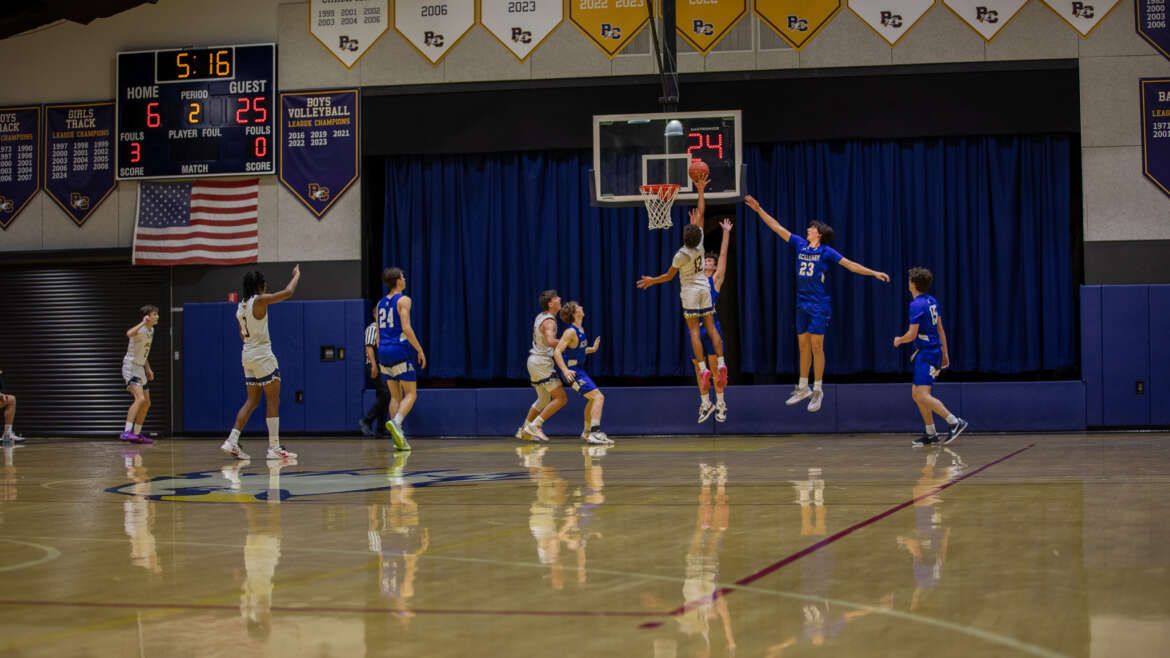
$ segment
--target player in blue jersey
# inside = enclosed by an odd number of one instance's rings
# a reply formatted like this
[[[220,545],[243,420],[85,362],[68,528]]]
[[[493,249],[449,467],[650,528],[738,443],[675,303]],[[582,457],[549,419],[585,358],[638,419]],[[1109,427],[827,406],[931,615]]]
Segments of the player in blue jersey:
[[[587,337],[582,324],[586,312],[580,302],[570,301],[562,306],[559,315],[562,321],[569,325],[563,333],[553,354],[555,362],[565,384],[570,386],[587,400],[584,415],[584,428],[581,436],[582,440],[592,444],[609,444],[613,443],[601,429],[601,419],[605,397],[583,368],[585,356],[594,353],[599,349],[600,337],[596,337],[592,346],[588,346]]]
[[[834,237],[833,229],[823,222],[811,221],[806,231],[806,239],[792,233],[760,207],[759,202],[749,195],[745,197],[745,203],[760,216],[761,220],[774,232],[797,248],[797,294],[796,325],[800,358],[799,381],[794,392],[786,401],[786,405],[794,405],[806,398],[811,398],[807,408],[812,413],[820,410],[823,399],[822,381],[825,367],[824,339],[831,313],[831,307],[826,278],[829,263],[836,263],[854,273],[874,277],[883,282],[890,282],[886,273],[869,269],[844,257],[828,245]],[[808,386],[810,364],[813,370],[814,384],[811,391]]]
[[[893,339],[894,346],[913,343],[916,349],[911,358],[915,365],[912,389],[912,397],[918,407],[925,424],[925,434],[912,442],[914,446],[921,446],[941,442],[945,444],[952,442],[966,429],[968,423],[952,414],[943,403],[931,394],[931,387],[941,370],[950,367],[946,336],[938,303],[928,292],[934,279],[930,270],[918,266],[909,270],[908,288],[913,299],[910,305],[910,324],[906,333]],[[933,414],[937,414],[945,419],[949,426],[949,432],[943,437],[936,432]]]
[[[410,318],[411,298],[403,294],[406,286],[405,274],[400,268],[391,267],[384,270],[382,280],[389,293],[379,301],[377,308],[379,339],[377,362],[391,392],[389,407],[390,420],[385,423],[391,434],[397,451],[411,450],[401,426],[417,398],[417,370],[426,368],[426,357],[412,327]]]
[[[704,259],[704,270],[711,292],[712,308],[714,308],[725,278],[727,254],[733,225],[730,219],[725,219],[719,224],[723,232],[719,255],[708,252]],[[714,411],[717,422],[725,422],[727,409],[724,396],[726,385],[726,379],[716,378],[715,383],[716,402],[712,405],[706,392],[701,392],[701,403],[698,422],[704,422]],[[715,348],[705,326],[699,325],[699,338],[711,370],[718,370],[718,365]],[[713,313],[715,329],[722,337],[722,329],[717,317]]]

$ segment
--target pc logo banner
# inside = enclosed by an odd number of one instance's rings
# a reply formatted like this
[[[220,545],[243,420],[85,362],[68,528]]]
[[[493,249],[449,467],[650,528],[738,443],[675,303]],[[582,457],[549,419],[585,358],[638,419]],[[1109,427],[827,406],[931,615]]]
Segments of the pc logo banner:
[[[746,0],[703,0],[699,2],[692,0],[674,0],[676,4],[676,32],[705,56],[711,48],[731,30],[747,12]]]
[[[1075,30],[1085,39],[1097,26],[1118,4],[1120,0],[1043,0],[1044,4]]]
[[[754,10],[761,20],[793,47],[798,50],[804,47],[837,13],[841,7],[841,0],[756,0]]]
[[[113,166],[115,121],[114,116],[114,102],[45,106],[46,136],[45,140],[44,189],[77,226],[81,226],[116,186]]]
[[[281,184],[319,220],[358,178],[359,140],[358,89],[290,92],[280,94],[280,158],[278,174]]]
[[[949,9],[987,42],[992,41],[998,34],[1015,16],[1028,0],[943,0],[943,4]]]
[[[1170,78],[1141,78],[1140,83],[1143,175],[1170,197]]]
[[[39,160],[40,128],[40,106],[24,106],[20,107],[0,107],[0,229],[6,230],[36,193],[39,187],[40,164]]]
[[[481,0],[481,13],[480,22],[517,60],[523,61],[564,21],[564,0]]]
[[[308,4],[310,34],[347,68],[351,68],[380,37],[388,30],[389,24],[388,0],[311,0]]]
[[[934,0],[849,0],[848,6],[852,12],[888,43],[891,47],[895,46],[902,37],[909,32],[934,4]]]
[[[646,0],[569,0],[569,16],[572,23],[587,36],[612,60],[647,24],[650,17]]]
[[[1137,33],[1164,56],[1170,59],[1170,31],[1167,20],[1167,0],[1137,0],[1135,14]]]
[[[396,0],[394,18],[396,30],[426,59],[433,65],[437,65],[462,37],[474,26],[476,18],[476,0]]]

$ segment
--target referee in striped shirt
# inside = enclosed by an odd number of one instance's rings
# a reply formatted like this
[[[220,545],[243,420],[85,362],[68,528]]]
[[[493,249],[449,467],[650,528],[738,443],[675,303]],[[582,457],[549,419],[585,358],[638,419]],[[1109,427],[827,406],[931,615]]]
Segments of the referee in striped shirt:
[[[376,434],[381,436],[386,435],[385,424],[388,414],[388,404],[390,400],[390,393],[386,383],[379,374],[377,360],[377,351],[379,343],[379,332],[377,324],[377,306],[373,310],[374,321],[369,324],[365,331],[366,374],[367,378],[363,389],[373,388],[378,393],[375,402],[359,422],[359,426],[363,435],[372,436]]]

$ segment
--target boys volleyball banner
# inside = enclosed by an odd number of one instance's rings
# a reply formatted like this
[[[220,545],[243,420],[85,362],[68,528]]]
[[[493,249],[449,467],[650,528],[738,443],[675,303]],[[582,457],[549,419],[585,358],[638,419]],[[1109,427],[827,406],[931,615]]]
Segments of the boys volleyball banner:
[[[802,49],[837,13],[841,7],[841,0],[756,0],[754,10],[761,20],[795,49]]]
[[[311,0],[308,4],[310,34],[347,68],[351,68],[389,28],[389,13],[388,0]]]
[[[319,220],[358,178],[359,127],[358,114],[358,89],[285,93],[280,94],[280,144],[279,181]]]
[[[39,184],[40,105],[19,107],[0,107],[0,229],[6,230],[37,192]]]
[[[81,226],[116,186],[113,165],[113,156],[115,123],[113,102],[45,106],[45,120],[46,132],[44,157],[45,161],[44,190],[77,226]]]
[[[1142,78],[1140,82],[1143,170],[1145,176],[1166,194],[1170,196],[1170,78]]]

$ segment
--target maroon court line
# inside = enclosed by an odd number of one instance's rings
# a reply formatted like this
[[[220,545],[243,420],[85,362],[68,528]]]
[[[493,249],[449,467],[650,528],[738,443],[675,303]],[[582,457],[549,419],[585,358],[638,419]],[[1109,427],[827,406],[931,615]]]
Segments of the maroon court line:
[[[409,609],[369,607],[316,607],[272,606],[270,611],[290,613],[324,613],[393,614],[409,613],[416,614],[512,616],[643,617],[666,616],[665,612],[554,610],[496,610],[474,609]],[[84,601],[80,602],[29,600],[0,600],[0,605],[54,607],[77,607],[133,609],[222,610],[239,611],[239,605],[209,604],[152,603]]]
[[[744,586],[761,579],[797,560],[821,549],[854,532],[879,521],[925,498],[932,496],[973,476],[989,468],[1016,456],[1032,448],[1035,444],[1029,445],[997,459],[960,477],[951,480],[922,495],[904,502],[881,513],[855,524],[803,549],[735,582],[735,586]],[[667,613],[668,617],[682,615],[696,608],[713,603],[720,596],[725,597],[736,591],[735,587],[725,586],[712,593],[688,603]],[[650,628],[658,626],[662,622],[648,622],[641,627]]]

